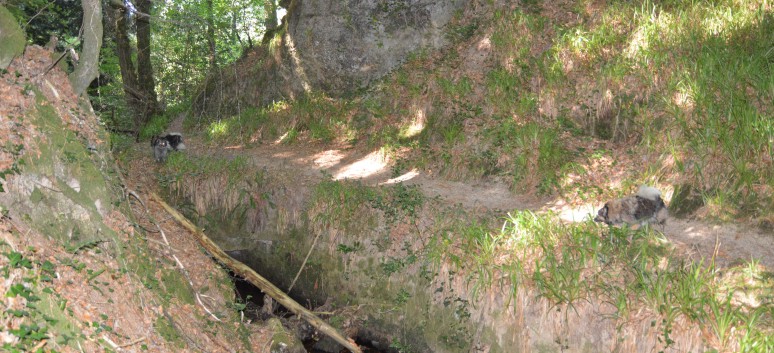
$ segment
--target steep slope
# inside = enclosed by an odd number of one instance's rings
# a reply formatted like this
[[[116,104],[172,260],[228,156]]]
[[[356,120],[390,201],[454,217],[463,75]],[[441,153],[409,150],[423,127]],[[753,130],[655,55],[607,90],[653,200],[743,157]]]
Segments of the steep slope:
[[[66,75],[57,68],[52,68],[52,53],[39,47],[29,47],[3,72],[0,82],[0,255],[2,306],[0,341],[3,351],[15,352],[30,351],[96,352],[101,351],[203,351],[212,352],[261,351],[272,342],[273,329],[242,323],[234,306],[233,286],[226,272],[200,251],[200,247],[186,231],[172,223],[163,221],[166,216],[156,205],[148,204],[149,210],[138,202],[151,189],[132,183],[126,184],[112,158],[107,135],[86,102],[80,102],[72,92]]]

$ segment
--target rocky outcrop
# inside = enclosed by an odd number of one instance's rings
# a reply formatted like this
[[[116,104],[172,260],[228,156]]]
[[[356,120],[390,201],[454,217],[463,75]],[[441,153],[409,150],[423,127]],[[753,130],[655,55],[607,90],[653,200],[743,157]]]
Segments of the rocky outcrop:
[[[351,91],[367,85],[397,67],[409,53],[422,48],[440,48],[445,42],[444,28],[465,1],[459,0],[421,0],[399,1],[355,0],[348,1],[330,0],[304,1],[299,0],[288,14],[286,41],[288,52],[304,71],[299,71],[297,79],[304,81],[312,88],[324,90],[331,93]]]
[[[427,48],[440,48],[446,44],[445,28],[456,12],[462,9],[468,0],[410,0],[406,1],[382,0],[295,0],[290,3],[282,28],[265,47],[260,47],[235,64],[210,77],[193,102],[200,113],[207,112],[210,116],[232,113],[237,104],[260,105],[283,99],[292,99],[309,91],[322,91],[329,95],[338,96],[366,87],[399,66],[410,53]]]
[[[49,50],[34,46],[26,49],[25,55],[14,60],[7,73],[0,78],[0,94],[4,102],[0,106],[0,196],[0,210],[7,210],[11,218],[25,221],[34,229],[66,243],[90,242],[108,239],[115,233],[104,221],[114,210],[116,180],[110,176],[114,173],[109,161],[108,138],[87,102],[80,101],[71,88],[65,73],[58,70],[47,71],[51,66]]]

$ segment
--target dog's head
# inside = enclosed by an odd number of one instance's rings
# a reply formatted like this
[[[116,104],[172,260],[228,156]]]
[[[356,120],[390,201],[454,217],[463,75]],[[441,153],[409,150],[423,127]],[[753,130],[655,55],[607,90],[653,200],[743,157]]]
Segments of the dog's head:
[[[595,222],[601,222],[605,223],[610,224],[608,217],[609,208],[608,204],[605,204],[603,208],[599,209],[597,216],[594,219]]]

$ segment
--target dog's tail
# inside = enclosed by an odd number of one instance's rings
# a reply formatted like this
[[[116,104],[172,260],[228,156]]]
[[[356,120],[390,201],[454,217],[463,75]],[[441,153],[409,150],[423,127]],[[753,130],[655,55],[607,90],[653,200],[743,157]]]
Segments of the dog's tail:
[[[656,189],[656,188],[644,185],[641,185],[636,195],[642,198],[647,199],[654,201],[657,201],[661,199],[661,194],[660,190]]]

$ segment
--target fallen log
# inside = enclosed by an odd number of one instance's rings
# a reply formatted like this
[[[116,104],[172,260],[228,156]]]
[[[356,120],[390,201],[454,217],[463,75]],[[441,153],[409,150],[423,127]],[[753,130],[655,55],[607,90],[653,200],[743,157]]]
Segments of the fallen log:
[[[154,193],[150,193],[151,199],[157,202],[174,218],[183,226],[194,234],[201,245],[216,259],[235,273],[257,287],[293,313],[306,321],[320,332],[330,337],[337,342],[354,353],[362,353],[358,345],[352,340],[342,335],[333,327],[299,304],[277,287],[252,269],[244,264],[234,259],[227,254],[208,237],[196,226],[164,201]]]

